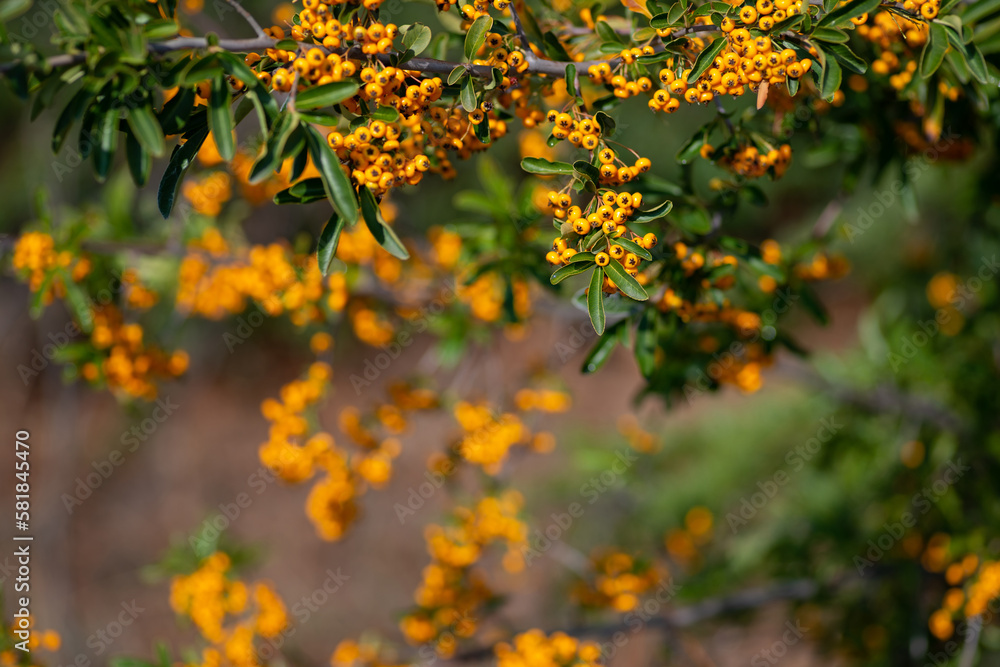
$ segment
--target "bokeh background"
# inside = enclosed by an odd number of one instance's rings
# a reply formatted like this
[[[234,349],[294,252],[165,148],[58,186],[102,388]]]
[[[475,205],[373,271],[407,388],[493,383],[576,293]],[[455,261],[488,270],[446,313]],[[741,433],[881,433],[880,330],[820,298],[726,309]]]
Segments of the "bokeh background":
[[[731,388],[667,405],[658,398],[635,401],[643,383],[631,357],[621,349],[597,375],[580,375],[580,365],[594,339],[585,314],[550,292],[534,290],[534,318],[515,334],[503,328],[469,341],[456,364],[442,364],[432,336],[421,336],[369,387],[358,393],[348,379],[379,352],[335,329],[333,390],[320,414],[336,435],[336,416],[345,406],[371,407],[384,398],[387,383],[419,372],[459,397],[503,399],[541,371],[562,383],[573,396],[572,409],[544,420],[560,444],[550,455],[514,455],[503,475],[525,494],[528,526],[545,528],[585,481],[606,468],[618,448],[629,446],[617,416],[633,414],[656,442],[534,567],[499,584],[515,592],[498,614],[497,627],[569,627],[581,621],[563,601],[592,549],[612,543],[677,559],[685,547],[667,539],[693,506],[708,507],[715,519],[714,536],[685,571],[677,607],[776,579],[824,579],[855,568],[845,554],[865,552],[867,538],[838,521],[876,527],[892,511],[881,509],[901,488],[891,485],[929,423],[945,441],[997,404],[995,394],[953,409],[955,394],[996,382],[996,358],[974,382],[935,347],[948,344],[943,334],[895,374],[886,358],[934,309],[925,298],[926,284],[941,272],[972,273],[995,246],[976,237],[967,203],[982,195],[981,168],[993,158],[985,152],[916,159],[915,201],[893,200],[860,236],[847,233],[892,185],[892,175],[850,193],[838,192],[845,168],[829,147],[864,152],[871,145],[860,127],[856,134],[796,140],[793,168],[782,181],[761,183],[767,203],[742,207],[727,232],[754,240],[804,238],[818,225],[833,225],[833,246],[851,261],[849,276],[817,288],[831,321],[820,327],[804,308],[791,307],[787,329],[810,356],[782,353],[753,395]],[[259,404],[301,373],[311,354],[287,323],[267,322],[231,352],[222,337],[239,326],[237,320],[175,322],[174,339],[192,354],[189,373],[160,392],[176,409],[131,452],[123,439],[151,413],[65,380],[56,362],[25,381],[18,370],[69,321],[61,306],[48,308],[38,320],[28,318],[29,291],[8,272],[0,278],[0,427],[7,445],[0,470],[13,470],[13,432],[28,428],[32,442],[33,608],[39,627],[58,630],[63,642],[50,664],[105,664],[111,655],[150,655],[157,639],[179,648],[192,643],[194,631],[177,622],[168,604],[168,582],[152,565],[251,487],[267,426]],[[365,497],[363,518],[340,543],[318,540],[302,509],[309,489],[273,482],[225,525],[224,539],[249,547],[253,576],[271,580],[290,606],[322,585],[328,569],[348,575],[347,583],[304,623],[298,623],[283,652],[291,664],[324,665],[337,640],[372,630],[398,641],[397,614],[409,606],[426,560],[423,525],[440,519],[454,499],[439,491],[402,523],[394,509],[424,478],[426,460],[453,440],[456,426],[447,414],[416,415],[390,485]],[[669,664],[694,665],[774,664],[761,653],[784,637],[789,620],[810,629],[779,658],[785,666],[863,663],[864,646],[846,646],[847,623],[817,600],[805,605],[777,599],[759,604],[757,612],[727,615],[672,632],[649,629],[615,658],[615,665]],[[133,187],[123,172],[98,188],[86,166],[65,169],[67,157],[49,151],[50,114],[29,124],[27,107],[5,92],[0,99],[0,235],[15,235],[35,217],[33,201],[41,189],[54,209],[131,201]],[[645,113],[639,100],[618,111],[621,142],[643,147],[660,176],[676,177],[673,155],[709,112],[690,106],[667,118]],[[416,230],[460,218],[452,198],[477,183],[475,161],[461,164],[455,181],[426,180],[418,191],[395,196],[398,228]],[[315,235],[326,220],[326,204],[303,207],[235,207],[227,212],[255,243],[290,236],[289,230]],[[831,418],[845,426],[757,515],[735,531],[725,517],[749,497]],[[489,153],[500,169],[520,180],[519,127]],[[190,18],[198,27],[241,37],[246,27],[208,6]],[[103,468],[117,449],[125,460],[80,503],[66,505],[83,478]],[[110,646],[95,637],[118,617],[124,603],[143,610]],[[131,213],[138,228],[156,223],[152,187],[144,189]],[[874,625],[851,634],[878,649],[896,629]],[[436,23],[433,12],[405,5],[395,21]],[[914,618],[908,631],[917,644],[895,664],[917,660],[924,620]],[[842,554],[820,562],[794,551],[807,543]],[[5,599],[11,594],[10,548],[0,552]],[[934,598],[934,585],[915,579],[909,591],[916,598]],[[976,339],[996,342],[996,317],[979,326]],[[927,442],[927,460],[946,461],[950,449]],[[996,285],[987,281],[975,302],[995,305]],[[695,170],[702,188],[717,174],[702,164]],[[0,497],[11,499],[11,474],[3,475]],[[987,627],[982,646],[996,648],[1000,639]],[[247,2],[260,17],[274,8]],[[880,586],[862,577],[857,587]]]

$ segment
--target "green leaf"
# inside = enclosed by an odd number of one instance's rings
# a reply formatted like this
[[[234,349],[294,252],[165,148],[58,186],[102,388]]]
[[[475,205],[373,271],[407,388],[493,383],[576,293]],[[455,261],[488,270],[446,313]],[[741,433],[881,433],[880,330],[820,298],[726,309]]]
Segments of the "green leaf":
[[[192,114],[196,97],[194,90],[190,88],[181,88],[164,106],[159,115],[159,123],[165,136],[176,134],[184,130]]]
[[[139,142],[131,131],[126,138],[126,156],[128,167],[134,183],[139,187],[143,187],[148,181],[152,165],[152,157]]]
[[[214,78],[224,73],[224,70],[217,54],[212,54],[200,60],[196,60],[191,63],[182,74],[182,82],[188,85],[194,85],[206,80]]]
[[[486,37],[493,25],[493,18],[487,15],[483,15],[476,19],[469,29],[466,35],[464,45],[464,52],[466,60],[471,61],[483,45],[485,43]]]
[[[116,149],[118,133],[119,109],[114,106],[114,101],[109,96],[102,104],[102,108],[98,111],[99,115],[95,126],[97,139],[97,144],[94,148],[92,155],[96,175],[99,181],[103,182],[109,173]]]
[[[655,369],[655,354],[657,347],[657,335],[658,311],[654,308],[645,308],[636,330],[635,353],[636,361],[642,375],[648,379]]]
[[[984,56],[978,45],[971,42],[966,45],[966,58],[971,74],[982,84],[986,84],[989,79]]]
[[[635,278],[628,274],[622,266],[616,261],[611,261],[604,268],[612,282],[627,296],[638,301],[644,301],[648,299],[648,295],[643,287],[637,282]]]
[[[965,24],[973,23],[999,10],[1000,10],[1000,0],[981,0],[967,5],[962,17]]]
[[[313,87],[300,92],[295,98],[295,108],[305,110],[318,109],[334,105],[356,95],[359,89],[358,83],[348,80],[335,82]]]
[[[604,43],[610,43],[618,46],[619,50],[623,46],[623,42],[619,36],[611,26],[606,21],[600,20],[595,23],[595,29],[597,34]]]
[[[390,106],[379,106],[371,115],[371,119],[387,122],[396,122],[400,117],[399,112],[394,108]]]
[[[412,50],[414,55],[418,55],[424,51],[431,42],[432,32],[430,28],[425,25],[418,23],[414,23],[403,33],[402,40],[404,48]]]
[[[373,194],[369,188],[364,187],[361,193],[361,206],[364,219],[367,227],[380,246],[392,255],[400,259],[405,260],[409,258],[409,254],[395,232],[385,221]]]
[[[354,224],[358,217],[358,201],[353,187],[348,177],[341,168],[340,162],[327,143],[324,137],[314,128],[306,125],[305,129],[308,152],[321,176],[327,195],[335,211],[349,224]]]
[[[278,120],[263,147],[263,151],[251,169],[248,179],[251,184],[255,184],[263,180],[280,167],[283,161],[282,157],[287,140],[294,130],[298,127],[299,121],[297,116],[293,114],[284,114]]]
[[[595,121],[597,122],[601,129],[602,135],[605,137],[609,137],[613,135],[616,129],[616,122],[611,116],[603,111],[598,111],[594,116]]]
[[[85,87],[77,91],[64,108],[57,119],[53,130],[52,149],[55,154],[59,152],[66,137],[73,124],[81,118],[94,97],[93,92]]]
[[[818,27],[834,27],[850,19],[875,10],[881,4],[881,0],[851,0],[848,4],[828,12],[818,23]]]
[[[581,370],[582,373],[587,374],[593,373],[599,370],[611,356],[611,354],[617,346],[619,342],[618,332],[626,326],[627,320],[621,320],[613,325],[607,330],[606,335],[601,336],[585,358]]]
[[[922,52],[920,60],[919,71],[922,78],[928,78],[939,68],[944,59],[945,54],[949,46],[949,41],[946,27],[934,21],[930,26],[929,38]]]
[[[603,267],[596,267],[591,278],[590,287],[587,296],[587,309],[594,329],[599,336],[604,333],[606,320],[604,304],[603,285],[604,277],[605,273]]]
[[[681,164],[687,164],[700,155],[701,148],[707,143],[707,133],[703,127],[683,145],[679,150],[675,159]]]
[[[5,22],[15,18],[28,10],[33,5],[32,0],[3,0],[0,4],[0,22]]]
[[[161,157],[165,151],[165,141],[163,133],[148,101],[145,105],[132,107],[128,111],[127,121],[135,137],[146,151],[156,157]]]
[[[322,232],[318,241],[317,255],[318,263],[322,275],[326,276],[335,257],[336,251],[341,233],[346,225],[345,221],[341,217],[334,213],[327,222]]]
[[[686,210],[674,217],[674,223],[678,228],[687,233],[694,235],[703,235],[708,234],[711,230],[711,220],[704,209],[699,207]]]
[[[823,28],[817,27],[812,34],[812,38],[829,43],[845,43],[849,41],[849,36],[844,30],[833,28]],[[795,17],[802,17],[803,15],[799,14]]]
[[[571,97],[575,97],[578,93],[576,87],[576,74],[577,72],[576,67],[572,62],[566,65],[564,73],[564,79],[566,84],[567,92]]]
[[[219,75],[213,80],[209,100],[209,127],[220,155],[226,161],[231,161],[235,154],[235,143],[233,137],[233,118],[230,106],[231,101],[228,86],[223,76]]]
[[[572,262],[559,268],[550,275],[550,284],[555,285],[568,278],[590,270],[593,266],[587,262]]]
[[[618,244],[630,252],[647,261],[652,260],[652,256],[650,252],[633,241],[622,237],[620,238],[614,239],[614,243]]]
[[[474,79],[470,76],[463,80],[460,93],[461,103],[464,110],[471,113],[478,107],[478,101],[476,95]]]
[[[571,175],[575,172],[573,165],[563,162],[552,162],[543,158],[528,157],[521,160],[521,168],[526,172],[539,175]]]
[[[267,88],[254,72],[243,60],[228,52],[220,52],[218,56],[226,72],[231,76],[245,84],[247,90],[246,94],[254,104],[260,116],[261,126],[269,128],[273,124],[279,113],[278,105]]]
[[[159,211],[164,218],[168,218],[173,208],[180,185],[186,171],[195,158],[202,145],[207,137],[209,131],[207,127],[203,127],[186,136],[186,143],[175,147],[159,185],[157,197]]]
[[[828,44],[824,47],[827,52],[832,54],[838,61],[849,69],[859,74],[866,74],[868,67],[868,63],[854,53],[846,44]]]
[[[695,81],[712,66],[716,57],[727,47],[728,43],[727,39],[716,39],[711,46],[701,52],[695,61],[687,80],[693,85]]]
[[[600,173],[597,167],[585,160],[579,160],[573,163],[574,170],[577,175],[591,182],[596,185],[600,182]]]
[[[307,178],[299,181],[290,187],[277,193],[274,198],[274,202],[279,205],[288,204],[304,204],[322,200],[327,198],[326,190],[321,178]]]
[[[839,88],[842,80],[842,70],[835,58],[826,57],[822,69],[820,76],[820,94],[823,99],[830,100]]]
[[[458,65],[452,69],[447,78],[447,83],[449,86],[457,84],[461,80],[463,76],[467,76],[467,68],[463,65]]]
[[[644,211],[640,211],[628,222],[639,223],[647,223],[665,216],[672,210],[672,202],[668,200],[655,207]]]

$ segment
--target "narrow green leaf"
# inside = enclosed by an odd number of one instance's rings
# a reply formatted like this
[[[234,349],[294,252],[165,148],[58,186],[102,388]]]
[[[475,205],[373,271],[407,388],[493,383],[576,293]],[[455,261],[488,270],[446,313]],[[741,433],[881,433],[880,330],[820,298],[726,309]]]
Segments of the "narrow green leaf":
[[[251,169],[248,178],[249,182],[254,184],[263,180],[280,167],[283,161],[282,155],[287,141],[289,137],[298,125],[298,117],[293,114],[284,114],[278,120],[263,147],[263,151]]]
[[[213,139],[222,158],[227,161],[231,161],[235,154],[235,143],[233,137],[233,118],[230,106],[231,100],[227,84],[223,76],[219,75],[212,82],[209,100],[209,113],[208,120]]]
[[[614,240],[615,243],[621,246],[630,252],[647,261],[652,260],[652,256],[650,252],[633,241],[622,237]]]
[[[464,52],[466,60],[471,61],[483,45],[485,43],[486,37],[493,25],[493,18],[487,15],[483,15],[476,19],[469,29],[466,35],[464,45]]]
[[[643,287],[637,282],[635,278],[628,274],[622,266],[616,261],[611,261],[604,268],[612,282],[627,296],[638,301],[644,301],[648,299],[648,295]]]
[[[159,185],[157,197],[159,211],[164,218],[168,218],[174,205],[184,174],[197,155],[208,134],[208,127],[203,127],[186,136],[186,143],[175,147]]]
[[[826,57],[820,77],[820,94],[823,99],[830,100],[839,88],[842,80],[842,70],[836,59],[831,57]]]
[[[305,129],[308,152],[321,176],[328,197],[335,211],[349,224],[354,224],[358,217],[358,200],[353,187],[348,177],[341,168],[340,162],[327,143],[324,137],[314,128],[306,125]]]
[[[868,67],[867,62],[854,53],[846,44],[831,43],[824,47],[828,53],[833,55],[840,63],[852,71],[859,74],[866,74]]]
[[[599,336],[604,333],[606,320],[604,304],[603,284],[604,278],[604,269],[601,267],[596,267],[591,278],[590,287],[587,296],[587,301],[588,313],[595,331]]]
[[[873,11],[879,7],[881,0],[851,0],[848,4],[828,12],[818,23],[818,27],[834,27],[850,19]]]
[[[636,330],[635,350],[634,351],[637,364],[643,376],[648,379],[655,369],[655,354],[657,347],[657,331],[658,311],[654,308],[647,308],[643,313]]]
[[[144,187],[148,181],[150,175],[152,164],[152,157],[139,142],[133,133],[129,132],[126,137],[126,157],[130,174],[137,187]]]
[[[668,200],[655,207],[644,211],[640,211],[628,222],[637,223],[647,223],[665,216],[672,210],[672,202]]]
[[[573,165],[563,162],[552,162],[543,158],[528,157],[521,160],[521,168],[526,172],[539,175],[571,175],[575,172]]]
[[[163,133],[148,101],[145,105],[133,107],[128,110],[127,120],[133,134],[146,151],[156,157],[162,156],[165,151],[165,141]]]
[[[591,269],[592,265],[586,262],[572,262],[559,268],[550,275],[550,283],[554,285],[558,284],[564,280],[575,275],[585,272]]]
[[[919,71],[922,78],[929,78],[940,66],[944,59],[945,54],[949,46],[949,42],[947,30],[944,26],[936,22],[930,24],[929,38],[922,51],[920,60]]]
[[[335,257],[336,251],[341,233],[346,225],[345,221],[341,217],[334,213],[327,222],[322,232],[318,241],[317,255],[318,263],[322,275],[326,276],[330,269],[332,262]]]
[[[300,92],[295,98],[295,108],[306,110],[325,108],[343,101],[354,96],[359,90],[358,84],[353,81],[348,80],[335,82],[313,87]]]
[[[475,85],[473,77],[467,76],[463,81],[460,94],[461,102],[463,109],[468,112],[474,111],[478,106],[478,101],[476,96]]]
[[[566,64],[564,75],[564,79],[566,84],[567,92],[571,97],[575,97],[578,93],[576,87],[576,72],[577,74],[576,66],[572,63]]]
[[[405,260],[409,258],[409,254],[395,232],[385,221],[372,192],[367,188],[362,188],[361,197],[361,208],[366,225],[380,246],[392,255],[400,259]]]
[[[691,85],[712,66],[716,57],[725,49],[728,44],[727,39],[716,39],[711,46],[700,53],[692,67],[688,80]]]
[[[618,344],[619,340],[618,332],[626,326],[627,320],[621,320],[605,331],[607,335],[602,335],[587,355],[582,365],[581,372],[585,374],[590,374],[599,370],[607,361]]]

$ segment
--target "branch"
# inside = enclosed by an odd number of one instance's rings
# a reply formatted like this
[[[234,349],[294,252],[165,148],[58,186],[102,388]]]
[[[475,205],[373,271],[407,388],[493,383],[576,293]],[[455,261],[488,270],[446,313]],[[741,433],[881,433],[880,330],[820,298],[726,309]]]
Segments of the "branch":
[[[274,47],[278,40],[267,37],[243,39],[220,39],[214,47],[203,37],[180,37],[160,42],[150,43],[148,47],[151,53],[164,54],[176,51],[216,49],[239,53],[265,50]],[[578,71],[584,71],[593,65],[607,64],[613,69],[618,67],[623,60],[619,57],[610,59],[579,61],[556,61],[541,59],[526,46],[525,55],[529,63],[528,72],[560,78],[564,77],[566,65],[574,64]],[[492,67],[415,57],[400,65],[402,69],[437,74],[448,74],[455,68],[461,66],[478,78],[487,79],[492,78]],[[401,54],[395,53],[376,54],[371,57],[363,53],[358,46],[347,48],[332,49],[328,52],[341,54],[353,59],[373,58],[384,64],[390,65]],[[42,65],[45,70],[78,64],[86,61],[88,53],[81,53],[55,55],[43,61]],[[698,32],[719,31],[715,25],[699,25],[680,29],[670,34],[670,39]],[[0,64],[0,75],[16,67],[23,61],[14,61]],[[319,44],[301,42],[302,47],[322,48]],[[517,17],[516,12],[511,4],[512,16]],[[655,52],[662,52],[663,48],[660,44]],[[516,25],[520,24],[519,17],[514,20]]]
[[[225,0],[231,6],[248,22],[255,32],[257,36],[263,38],[267,36],[263,29],[253,16],[242,6],[238,0]]]
[[[662,615],[650,618],[643,626],[669,630],[682,629],[721,615],[754,609],[770,602],[782,600],[803,600],[813,598],[821,589],[815,581],[804,579],[799,579],[764,587],[753,588],[727,596],[707,599],[689,606],[677,608]],[[634,631],[633,625],[625,623],[615,623],[574,627],[563,631],[574,636],[608,636],[618,632]],[[455,662],[466,662],[484,659],[493,655],[493,646],[484,646],[457,654],[448,661]]]

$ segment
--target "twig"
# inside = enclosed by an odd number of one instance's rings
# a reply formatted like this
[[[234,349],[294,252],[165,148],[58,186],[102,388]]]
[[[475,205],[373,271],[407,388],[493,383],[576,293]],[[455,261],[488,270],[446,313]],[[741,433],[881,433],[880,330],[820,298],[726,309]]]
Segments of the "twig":
[[[515,7],[516,2],[511,2],[509,9],[514,22],[518,38],[525,52],[525,56],[529,63],[536,58],[531,49],[530,43],[525,31],[522,23]]]
[[[689,606],[677,608],[662,615],[653,617],[646,622],[645,627],[669,630],[685,628],[721,615],[754,609],[770,602],[782,600],[803,600],[812,598],[821,590],[817,583],[811,580],[801,579],[745,590],[729,596],[707,599]],[[626,623],[607,624],[583,626],[562,630],[567,634],[575,636],[608,636],[620,631],[633,631],[632,627]],[[483,646],[456,655],[447,662],[466,662],[485,659],[493,654],[493,647]]]
[[[232,7],[245,19],[259,37],[263,38],[267,36],[260,24],[256,20],[240,3],[238,0],[224,0]]]

